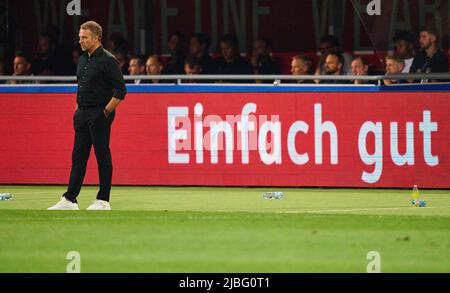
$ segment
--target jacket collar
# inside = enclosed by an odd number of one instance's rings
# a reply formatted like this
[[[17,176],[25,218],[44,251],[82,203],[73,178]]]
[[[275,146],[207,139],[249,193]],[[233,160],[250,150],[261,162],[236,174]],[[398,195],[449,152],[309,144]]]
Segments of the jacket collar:
[[[85,53],[89,59],[90,58],[100,56],[104,55],[103,54],[103,48],[101,44],[89,57],[89,55],[86,51]]]

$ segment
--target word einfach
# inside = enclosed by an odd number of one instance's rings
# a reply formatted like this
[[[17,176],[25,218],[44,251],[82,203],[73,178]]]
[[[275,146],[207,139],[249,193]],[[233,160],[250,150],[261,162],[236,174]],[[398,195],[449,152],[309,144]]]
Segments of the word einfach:
[[[235,139],[234,126],[237,126],[237,148],[241,153],[241,164],[249,164],[249,151],[258,151],[261,162],[267,165],[282,164],[282,125],[279,115],[271,115],[269,120],[267,115],[255,115],[257,108],[256,103],[247,103],[243,107],[240,115],[226,115],[225,121],[219,115],[208,115],[203,118],[203,105],[199,102],[194,107],[194,128],[192,132],[192,122],[189,116],[189,107],[168,107],[168,164],[190,164],[190,154],[183,151],[195,150],[195,164],[204,164],[204,150],[210,151],[210,164],[218,164],[219,159],[218,150],[225,150],[225,164],[233,164],[234,143]],[[366,166],[375,166],[372,172],[362,171],[361,180],[367,183],[376,183],[382,175],[383,163],[383,131],[382,122],[365,121],[359,129],[358,148],[360,159]],[[335,165],[339,164],[338,145],[338,131],[336,125],[331,121],[323,121],[322,114],[322,104],[318,103],[314,105],[314,164],[319,165],[323,164],[323,151],[322,138],[326,132],[330,137],[330,164]],[[405,154],[400,154],[398,149],[398,122],[390,122],[390,152],[393,163],[398,166],[409,165],[414,165],[414,122],[406,122],[406,150]],[[287,138],[287,149],[289,157],[294,165],[304,165],[310,161],[309,153],[298,153],[296,146],[297,135],[301,133],[307,135],[310,127],[306,121],[295,121],[289,128]],[[435,166],[439,164],[438,157],[432,155],[431,133],[437,131],[439,125],[431,120],[431,111],[423,111],[423,121],[419,123],[419,129],[423,134],[423,151],[425,163],[430,166]],[[374,142],[373,153],[368,152],[367,137],[373,134]],[[210,129],[204,133],[205,128]]]

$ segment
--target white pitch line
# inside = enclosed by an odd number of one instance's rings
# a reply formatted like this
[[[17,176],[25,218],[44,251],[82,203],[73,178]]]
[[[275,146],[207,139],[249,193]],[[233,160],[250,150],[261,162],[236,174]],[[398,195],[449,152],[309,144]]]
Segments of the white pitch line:
[[[10,192],[6,191],[9,193],[12,193],[14,195],[18,195],[22,196],[38,194],[49,194],[49,196],[51,192],[47,191],[36,191],[26,192],[22,191],[16,192]],[[55,190],[58,191],[60,190]]]
[[[351,212],[364,211],[393,210],[411,209],[413,207],[389,207],[385,208],[369,208],[349,209],[329,210],[324,210],[304,211],[282,211],[278,213],[316,213],[337,212]],[[429,207],[419,208],[422,209],[441,209],[450,208],[450,206],[444,206],[442,207]]]

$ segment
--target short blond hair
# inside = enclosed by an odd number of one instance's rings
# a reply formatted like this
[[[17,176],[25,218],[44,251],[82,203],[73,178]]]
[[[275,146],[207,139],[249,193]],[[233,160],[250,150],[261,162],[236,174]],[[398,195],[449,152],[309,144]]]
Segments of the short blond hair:
[[[307,68],[308,75],[309,74],[313,73],[312,72],[313,63],[311,58],[308,57],[303,55],[297,55],[291,58],[294,60],[296,60],[302,62]]]
[[[93,35],[97,37],[100,42],[102,38],[102,28],[97,22],[93,21],[87,21],[81,25],[80,29],[87,30],[91,31]]]
[[[152,55],[150,55],[147,59],[147,60],[152,59],[154,59],[157,63],[159,65],[163,66],[164,64],[162,60],[158,55],[154,54]]]
[[[405,62],[404,59],[397,57],[393,55],[389,55],[385,57],[386,61],[391,60],[397,63],[403,65],[401,66],[405,66]]]

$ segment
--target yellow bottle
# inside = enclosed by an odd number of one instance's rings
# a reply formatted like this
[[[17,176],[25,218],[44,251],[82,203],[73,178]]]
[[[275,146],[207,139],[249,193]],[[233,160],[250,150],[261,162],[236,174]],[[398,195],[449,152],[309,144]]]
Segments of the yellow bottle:
[[[417,185],[415,185],[413,186],[412,195],[411,195],[413,207],[419,207],[420,197],[420,195],[419,190]]]

